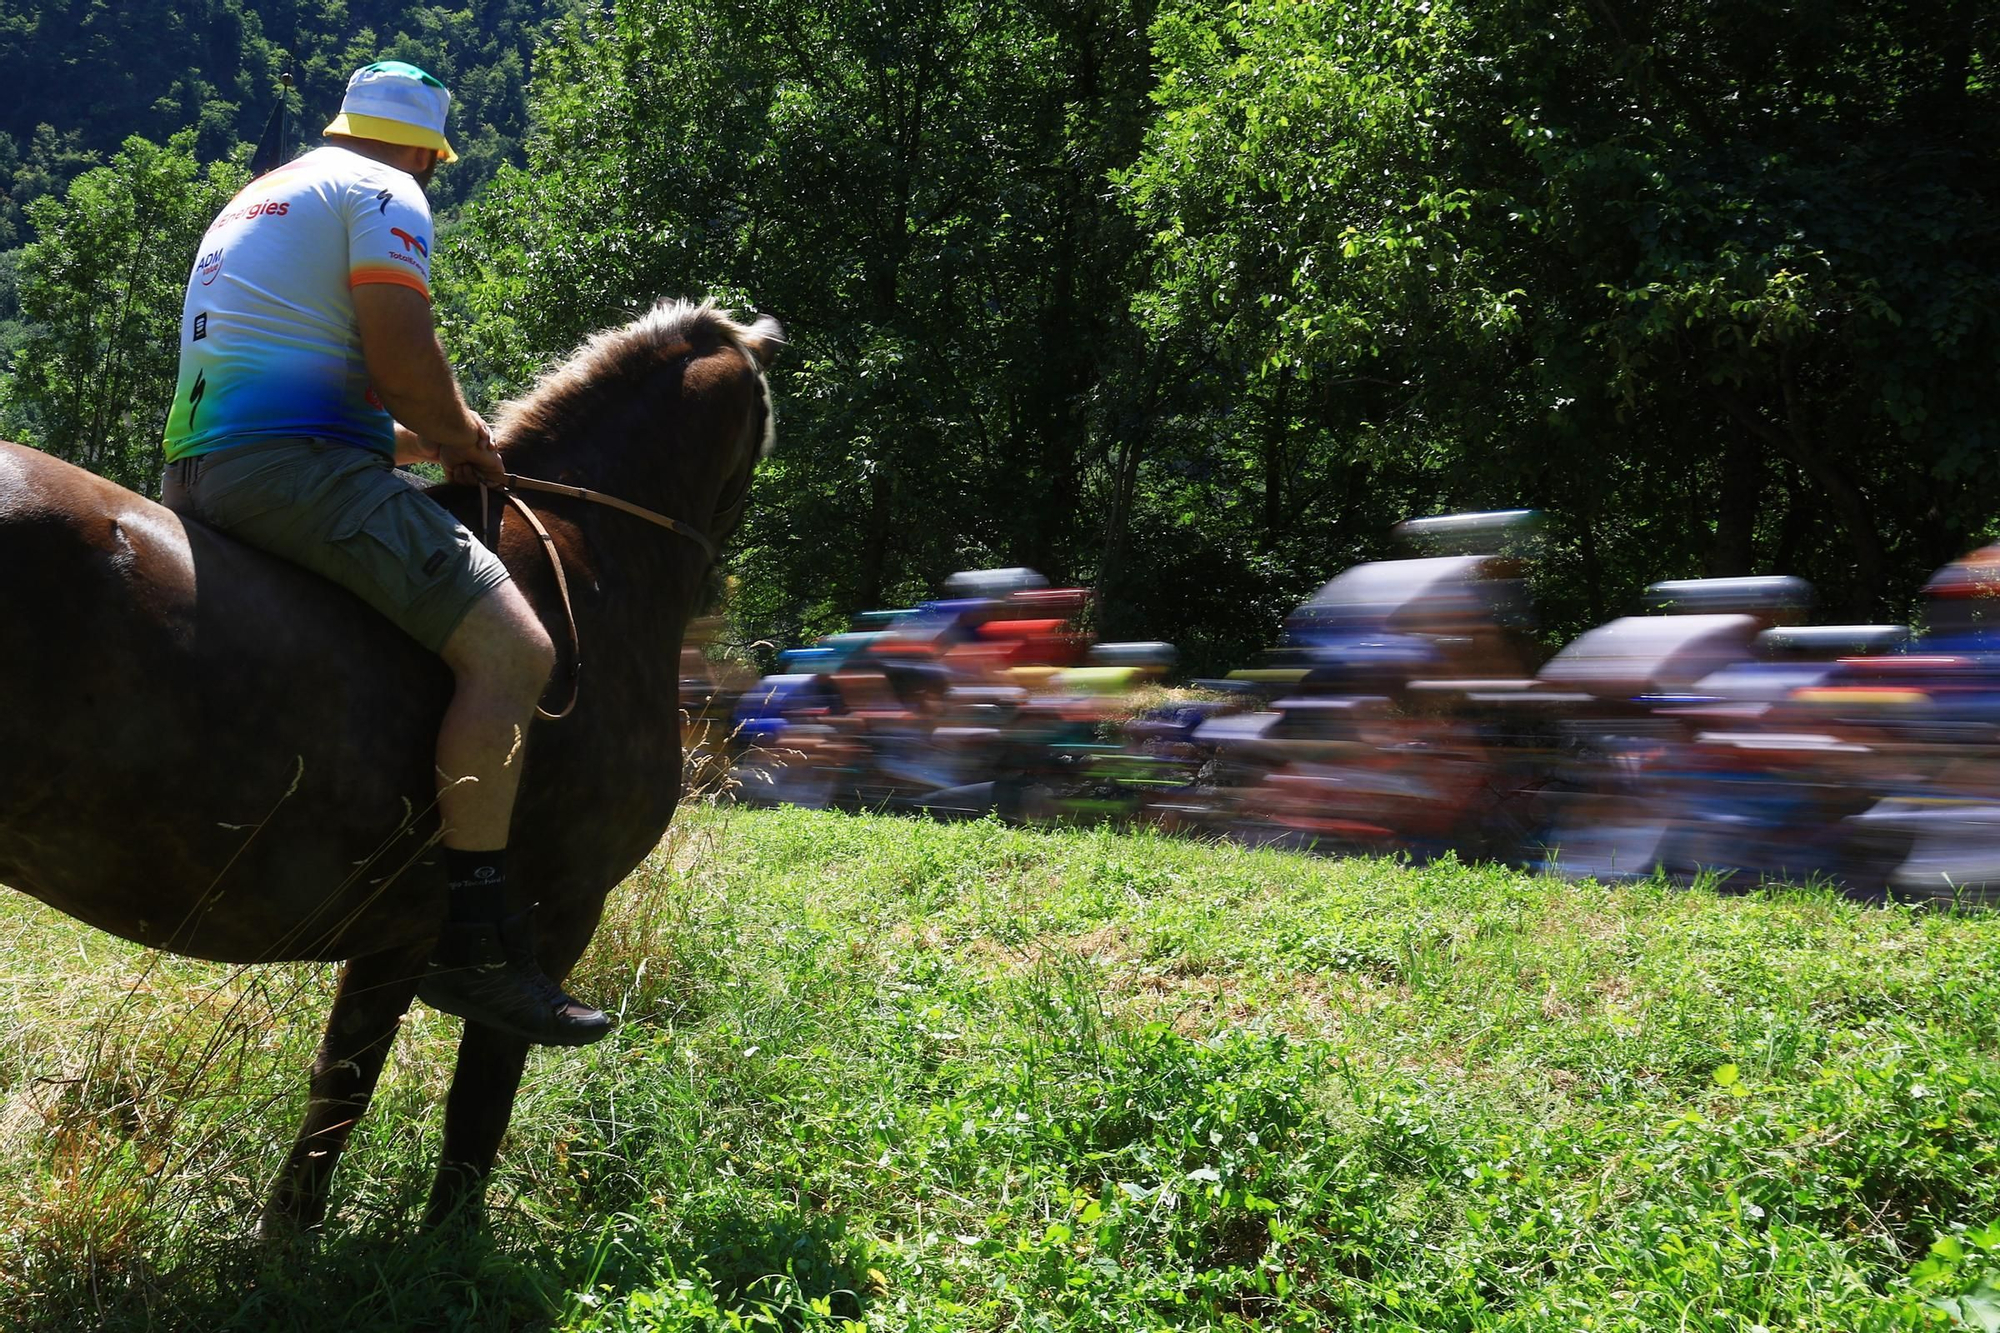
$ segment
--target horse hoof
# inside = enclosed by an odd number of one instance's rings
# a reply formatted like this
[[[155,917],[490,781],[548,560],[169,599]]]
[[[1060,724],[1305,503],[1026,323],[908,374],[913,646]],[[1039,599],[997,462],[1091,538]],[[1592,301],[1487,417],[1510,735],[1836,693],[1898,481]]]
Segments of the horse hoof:
[[[309,1248],[316,1236],[318,1229],[306,1225],[294,1214],[271,1205],[265,1209],[253,1230],[252,1238],[258,1250],[267,1257],[285,1257]]]
[[[483,1202],[476,1200],[467,1200],[441,1206],[434,1202],[426,1211],[422,1224],[422,1233],[428,1237],[466,1236],[485,1230],[485,1216]]]

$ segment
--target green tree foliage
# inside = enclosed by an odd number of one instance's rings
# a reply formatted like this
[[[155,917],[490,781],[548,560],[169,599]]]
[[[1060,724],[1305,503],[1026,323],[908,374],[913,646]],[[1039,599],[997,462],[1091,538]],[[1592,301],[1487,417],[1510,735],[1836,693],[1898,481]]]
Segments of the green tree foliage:
[[[1780,568],[1815,577],[1834,609],[1877,615],[1989,527],[1994,511],[1969,480],[1992,461],[2000,261],[1984,147],[1996,127],[1992,23],[1972,4],[1825,0],[1806,14],[1757,0],[1716,8],[1689,3],[1456,6],[1442,0],[1051,6],[919,0],[806,7],[791,0],[636,0],[571,28],[543,66],[542,131],[527,171],[501,177],[460,238],[461,335],[501,384],[660,293],[744,293],[790,322],[799,342],[784,374],[787,455],[771,473],[742,567],[753,623],[783,634],[920,592],[960,563],[1020,560],[1104,586],[1117,630],[1174,636],[1211,662],[1248,650],[1288,603],[1338,566],[1374,553],[1395,517],[1451,506],[1535,504],[1554,514],[1543,585],[1559,629],[1612,614],[1649,578]]]
[[[109,164],[78,176],[63,194],[40,197],[27,210],[39,237],[21,252],[18,273],[20,310],[32,323],[16,350],[13,373],[0,400],[9,430],[23,440],[146,494],[158,493],[159,445],[176,375],[178,319],[191,259],[206,225],[245,179],[241,168],[225,163],[202,168],[194,156],[195,134],[189,130],[160,146],[138,136],[128,139]]]
[[[1124,309],[1138,238],[1108,198],[1105,173],[1137,151],[1149,79],[1144,12],[1110,0],[1077,7],[920,0],[802,6],[789,0],[630,0],[609,19],[578,23],[540,60],[539,127],[526,171],[502,173],[442,253],[483,372],[496,383],[517,383],[543,359],[662,295],[732,293],[782,317],[794,337],[782,381],[785,449],[767,475],[739,564],[753,621],[779,635],[828,625],[856,607],[919,596],[963,564],[1020,558],[1062,574],[1094,565],[1098,534],[1082,520],[1111,420],[1131,409],[1149,355]]]
[[[1506,3],[1473,7],[1413,0],[1344,5],[1248,0],[1225,7],[1178,4],[1155,27],[1166,76],[1144,158],[1121,178],[1134,212],[1154,237],[1155,277],[1139,300],[1155,329],[1207,328],[1246,374],[1214,384],[1222,403],[1278,397],[1320,406],[1279,426],[1316,435],[1322,455],[1358,457],[1379,478],[1413,470],[1426,503],[1535,503],[1556,514],[1556,600],[1596,618],[1647,577],[1779,567],[1809,574],[1846,610],[1873,615],[1988,528],[1995,505],[1971,480],[1995,464],[2000,254],[1989,146],[2000,120],[1991,74],[2000,27],[1981,6],[1949,0],[1895,4]]]
[[[1929,569],[1997,532],[1987,488],[2000,438],[2000,229],[1994,210],[2000,18],[1977,0],[1563,0],[1233,0],[637,0],[573,9],[542,0],[396,11],[370,0],[309,11],[295,0],[208,0],[151,30],[123,9],[0,0],[0,64],[22,93],[0,148],[17,199],[54,198],[120,117],[171,121],[204,157],[257,132],[280,50],[295,57],[307,130],[335,105],[349,68],[379,55],[415,59],[455,85],[464,163],[439,175],[441,312],[469,379],[489,395],[521,386],[550,358],[664,295],[714,295],[778,314],[795,338],[778,376],[785,448],[764,477],[736,562],[746,625],[785,640],[923,593],[966,564],[1026,563],[1103,588],[1107,631],[1175,639],[1198,667],[1239,662],[1314,583],[1381,548],[1396,518],[1456,507],[1534,505],[1551,513],[1541,586],[1552,635],[1619,613],[1651,578],[1760,571],[1805,573],[1832,614],[1897,614]],[[91,115],[49,119],[40,108],[101,85]],[[30,337],[35,266],[22,256],[23,319],[0,338]]]

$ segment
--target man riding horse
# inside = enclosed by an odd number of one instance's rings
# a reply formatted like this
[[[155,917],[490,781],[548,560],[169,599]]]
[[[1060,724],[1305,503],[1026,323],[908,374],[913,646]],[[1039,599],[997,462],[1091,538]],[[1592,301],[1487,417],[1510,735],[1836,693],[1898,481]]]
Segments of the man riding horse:
[[[437,79],[404,62],[383,61],[355,72],[323,147],[253,181],[220,212],[202,239],[183,305],[178,382],[166,432],[165,504],[350,590],[450,666],[455,685],[436,743],[437,796],[449,911],[418,994],[434,1007],[535,1043],[582,1046],[610,1032],[610,1017],[567,996],[536,964],[531,911],[510,909],[505,856],[529,723],[555,660],[550,638],[500,560],[394,467],[434,460],[457,482],[502,485],[506,475],[485,420],[467,407],[436,335],[429,299],[431,218],[423,187],[454,154],[443,133],[450,95]]]

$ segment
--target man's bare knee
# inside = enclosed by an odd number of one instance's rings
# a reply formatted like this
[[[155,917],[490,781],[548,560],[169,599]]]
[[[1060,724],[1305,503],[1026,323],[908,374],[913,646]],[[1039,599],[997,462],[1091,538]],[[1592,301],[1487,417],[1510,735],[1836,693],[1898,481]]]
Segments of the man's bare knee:
[[[517,588],[511,583],[499,585],[473,605],[439,652],[462,686],[471,685],[512,693],[538,694],[549,678],[555,662],[555,649],[546,631]]]

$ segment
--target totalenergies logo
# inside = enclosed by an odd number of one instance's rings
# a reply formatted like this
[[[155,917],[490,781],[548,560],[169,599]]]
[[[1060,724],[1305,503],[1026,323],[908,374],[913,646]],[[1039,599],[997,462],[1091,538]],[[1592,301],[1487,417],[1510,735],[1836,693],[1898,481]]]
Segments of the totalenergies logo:
[[[391,234],[401,241],[403,250],[415,252],[419,256],[427,259],[428,255],[427,243],[425,238],[414,235],[400,228],[391,227]]]
[[[220,247],[198,258],[197,273],[202,286],[212,285],[222,270],[224,252]]]
[[[233,221],[286,216],[289,210],[289,201],[278,201],[260,200],[254,203],[242,204],[232,201],[232,205],[219,215],[211,225],[216,226]]]

